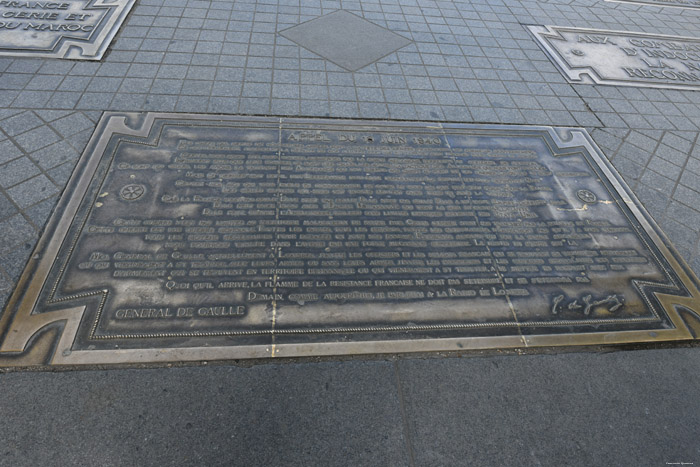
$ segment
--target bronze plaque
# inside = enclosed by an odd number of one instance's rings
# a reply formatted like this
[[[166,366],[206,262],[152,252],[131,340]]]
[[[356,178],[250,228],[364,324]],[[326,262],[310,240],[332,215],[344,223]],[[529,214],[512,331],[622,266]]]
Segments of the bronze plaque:
[[[629,32],[554,26],[528,26],[529,30],[550,59],[568,79],[572,83],[598,84],[694,90],[700,90],[700,39],[689,37]]]
[[[91,60],[101,59],[109,44],[134,4],[134,0],[66,0],[46,1],[0,0],[0,56],[40,57]]]
[[[698,331],[698,281],[670,246],[583,129],[230,117],[201,115],[106,113],[81,159],[53,217],[1,318],[3,363],[95,364],[467,349],[474,348],[592,344],[693,339]]]

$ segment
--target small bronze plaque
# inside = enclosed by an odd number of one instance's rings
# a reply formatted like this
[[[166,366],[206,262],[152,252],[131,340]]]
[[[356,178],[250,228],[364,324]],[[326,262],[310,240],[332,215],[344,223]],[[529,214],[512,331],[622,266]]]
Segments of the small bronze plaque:
[[[95,60],[101,59],[109,44],[134,4],[134,0],[67,0],[45,1],[0,0],[0,56],[38,57]]]
[[[200,114],[105,114],[2,317],[2,354],[10,365],[27,353],[29,363],[91,364],[368,353],[693,339],[700,302],[696,280],[582,129],[227,117]],[[30,353],[38,341],[44,350]]]
[[[634,4],[647,6],[666,7],[670,7],[694,9],[700,9],[700,0],[605,0],[611,2],[616,2],[628,4]]]
[[[553,26],[527,26],[545,52],[571,83],[599,84],[678,89],[700,90],[700,39],[677,36]]]

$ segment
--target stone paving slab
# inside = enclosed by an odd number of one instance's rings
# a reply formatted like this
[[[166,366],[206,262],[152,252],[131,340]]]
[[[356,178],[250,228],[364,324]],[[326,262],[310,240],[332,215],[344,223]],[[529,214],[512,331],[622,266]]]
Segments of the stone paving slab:
[[[534,2],[480,3],[412,2],[391,3],[361,2],[331,2],[320,7],[281,4],[182,2],[151,1],[138,3],[103,63],[60,62],[45,60],[2,60],[2,95],[8,107],[96,110],[142,110],[414,119],[596,126],[600,123],[584,104],[578,90],[569,86],[528,34],[524,24],[553,24],[606,29],[640,29],[646,32],[692,34],[696,25],[673,8],[651,13],[634,6],[589,2],[578,7],[591,15],[552,2],[544,4]],[[340,8],[411,39],[414,43],[352,74],[278,34],[287,28],[332,12]],[[689,94],[696,104],[697,95]]]
[[[42,229],[69,177],[79,156],[93,131],[95,123],[100,114],[69,111],[46,111],[38,110],[20,111],[3,109],[0,113],[2,117],[0,128],[0,230],[3,234],[3,241],[0,245],[0,302],[4,303],[29,256]]]

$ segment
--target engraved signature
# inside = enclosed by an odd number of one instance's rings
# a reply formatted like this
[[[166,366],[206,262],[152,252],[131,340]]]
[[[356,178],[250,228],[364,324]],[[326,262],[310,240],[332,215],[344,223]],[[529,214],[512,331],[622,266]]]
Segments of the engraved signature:
[[[579,312],[586,316],[590,315],[591,311],[598,306],[607,305],[607,310],[611,312],[615,312],[624,306],[624,296],[615,294],[609,295],[605,298],[593,299],[593,295],[589,294],[582,297],[571,300],[567,304],[565,295],[559,295],[553,298],[551,312],[555,315],[562,311],[570,311]]]

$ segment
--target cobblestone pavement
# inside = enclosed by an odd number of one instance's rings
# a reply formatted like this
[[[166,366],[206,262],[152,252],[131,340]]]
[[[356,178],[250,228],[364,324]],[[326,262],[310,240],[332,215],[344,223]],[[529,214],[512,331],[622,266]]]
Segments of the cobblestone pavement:
[[[41,231],[103,111],[152,111],[575,126],[585,127],[694,270],[700,275],[700,92],[569,83],[535,42],[525,25],[556,25],[700,37],[700,9],[667,8],[593,0],[485,0],[463,1],[405,0],[318,1],[312,0],[138,0],[101,62],[0,57],[0,310],[11,293]],[[530,381],[538,415],[527,412],[505,394],[527,379],[515,370],[499,396],[487,403],[495,418],[486,424],[489,413],[462,407],[452,415],[480,420],[488,432],[469,431],[483,446],[472,453],[480,465],[511,465],[489,462],[498,456],[514,465],[561,465],[567,459],[574,465],[662,465],[666,462],[700,462],[697,440],[697,390],[679,389],[683,395],[664,405],[650,391],[630,406],[629,418],[642,425],[646,434],[629,434],[635,454],[625,457],[625,416],[603,424],[610,412],[625,402],[609,396],[613,386],[626,394],[647,380],[630,377],[583,389],[588,382],[578,373],[569,382],[557,370],[576,365],[597,372],[591,358],[576,356],[523,360],[522,374],[539,370],[553,378],[553,386]],[[288,465],[299,465],[328,453],[328,465],[367,464],[455,465],[464,462],[467,449],[455,433],[460,430],[440,403],[479,405],[479,399],[461,397],[460,386],[489,393],[488,381],[472,384],[468,367],[457,367],[460,359],[445,359],[436,371],[427,360],[411,360],[395,366],[385,362],[356,364],[372,373],[335,362],[318,384],[338,378],[350,385],[379,385],[394,374],[399,379],[386,391],[349,400],[330,397],[317,406],[307,399],[302,403],[321,420],[344,400],[346,411],[362,406],[369,423],[386,436],[370,441],[317,438],[321,444],[302,444]],[[331,62],[279,34],[286,29],[342,9],[410,40],[409,44],[353,72]],[[136,419],[151,409],[138,406],[113,413],[101,406],[106,399],[129,408],[129,401],[101,386],[104,397],[76,408],[121,417],[120,436],[136,436]],[[57,462],[41,448],[33,452],[16,436],[0,453],[0,466]],[[571,442],[556,452],[526,448],[538,434],[534,424],[548,424],[544,413]],[[670,373],[663,353],[639,352],[633,357],[620,356],[611,367],[623,372],[627,364],[644,374],[647,360],[658,360],[654,371]],[[606,402],[597,404],[590,399],[583,406],[601,419],[580,417],[571,426],[562,406],[575,403],[563,396],[567,391]],[[10,391],[29,391],[35,384],[45,388],[55,383],[17,374],[0,377]],[[673,353],[692,363],[676,368],[689,387],[699,387],[693,348]],[[62,450],[63,459],[89,463],[120,464],[84,440],[75,442],[89,450],[83,461]],[[150,373],[123,377],[114,372],[115,388],[128,392],[132,376],[150,391],[164,390],[145,380]],[[248,465],[285,462],[262,448],[245,454]],[[266,426],[269,432],[255,435],[269,442],[288,435],[295,420],[284,419],[285,426]],[[504,358],[470,362],[474,372],[516,363]],[[274,366],[259,371],[302,381],[305,372],[326,371],[306,367],[291,375]],[[225,377],[210,376],[212,385],[201,388],[206,397],[220,398]],[[35,432],[34,441],[51,446],[54,440],[27,421],[19,432]],[[430,392],[429,381],[447,375],[452,386],[442,395]],[[161,457],[176,466],[181,451],[164,442]],[[201,409],[205,415],[234,407],[233,398]],[[81,398],[79,376],[64,376],[66,388]],[[527,423],[527,438],[511,443],[519,419]],[[261,417],[270,411],[264,396],[252,404]],[[224,462],[208,452],[187,462]],[[664,435],[681,441],[658,454]],[[559,412],[548,407],[542,393],[560,401]],[[255,419],[237,405],[234,413],[252,423]],[[82,423],[66,412],[50,423],[57,430],[62,417]],[[18,406],[8,397],[4,406],[32,408],[25,399]],[[182,369],[191,383],[204,374]],[[134,462],[157,463],[152,457],[128,457]],[[243,400],[258,397],[242,385]],[[644,413],[664,423],[654,429]],[[103,430],[102,422],[89,420],[90,429]],[[360,451],[370,445],[380,456]],[[432,409],[417,402],[422,398],[435,405]],[[677,427],[663,414],[671,414],[681,425]],[[143,429],[155,429],[152,416]],[[1,421],[3,434],[14,429]],[[173,428],[170,436],[188,436]],[[216,430],[214,424],[194,428]],[[140,445],[131,437],[126,446]],[[12,409],[16,421],[24,415]],[[439,436],[429,431],[440,425]],[[334,427],[345,426],[341,416]],[[493,446],[510,446],[502,452]],[[649,444],[642,442],[653,431]]]

